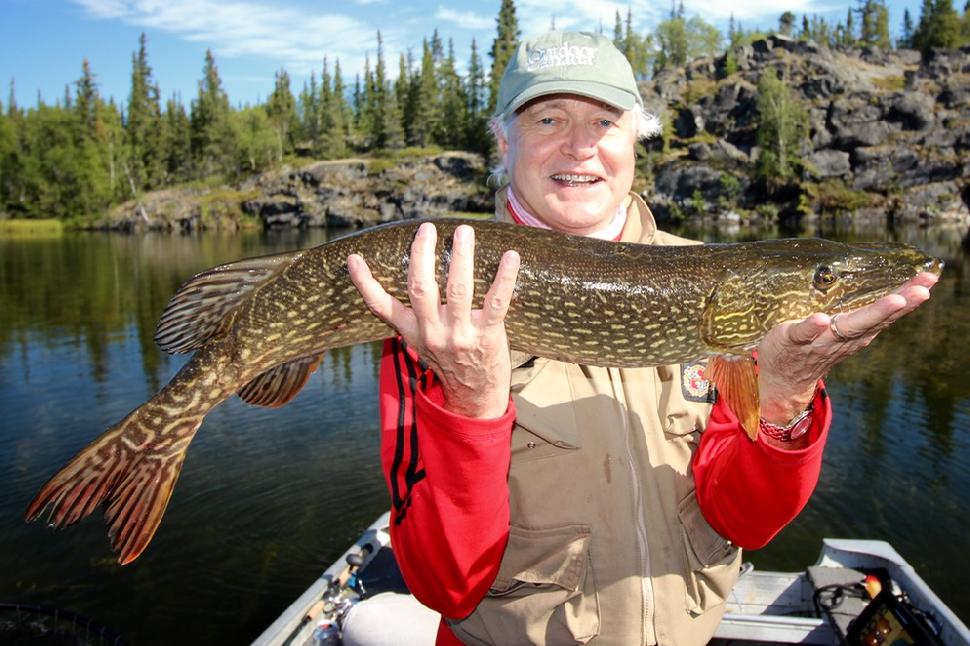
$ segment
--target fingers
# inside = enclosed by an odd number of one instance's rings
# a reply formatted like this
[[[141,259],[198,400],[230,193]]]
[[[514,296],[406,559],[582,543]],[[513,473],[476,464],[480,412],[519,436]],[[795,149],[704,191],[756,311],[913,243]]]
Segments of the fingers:
[[[435,269],[437,257],[436,250],[437,234],[434,225],[424,222],[418,229],[411,247],[408,277],[408,293],[411,307],[419,326],[423,328],[437,327],[440,321],[439,314],[440,298]]]
[[[930,298],[930,288],[938,281],[935,275],[925,272],[918,275],[906,283],[896,292],[883,297],[871,304],[847,314],[838,315],[838,329],[843,336],[849,339],[858,338],[876,334],[897,320],[913,311]]]
[[[452,252],[446,291],[446,311],[452,322],[459,326],[468,326],[471,322],[471,313],[474,288],[474,248],[475,244],[474,231],[470,226],[462,225],[455,230],[452,248]]]
[[[790,325],[787,330],[788,340],[792,343],[800,345],[806,345],[811,343],[829,328],[829,318],[823,314],[817,313],[802,321]]]
[[[493,328],[503,324],[512,298],[520,264],[520,257],[518,253],[510,250],[505,252],[501,260],[494,280],[483,302],[483,320],[485,328]]]
[[[367,307],[379,318],[383,320],[403,334],[407,333],[414,325],[413,316],[408,308],[395,298],[386,292],[380,284],[374,278],[364,259],[359,254],[351,254],[347,260],[349,273],[351,280],[360,293]]]

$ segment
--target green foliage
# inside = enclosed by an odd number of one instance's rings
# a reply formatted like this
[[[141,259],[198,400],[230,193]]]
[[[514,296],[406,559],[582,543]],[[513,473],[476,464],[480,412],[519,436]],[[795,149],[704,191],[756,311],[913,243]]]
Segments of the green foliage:
[[[840,179],[828,179],[818,184],[808,184],[803,187],[806,195],[823,211],[836,212],[850,212],[871,206],[873,202],[872,196],[867,193],[851,189]]]
[[[658,72],[664,68],[684,66],[691,59],[703,56],[714,56],[722,51],[722,37],[719,30],[696,15],[687,20],[683,14],[683,5],[676,9],[672,9],[670,17],[657,25],[654,35],[658,44],[658,50],[654,58],[654,71]]]
[[[499,84],[508,62],[514,53],[520,35],[514,2],[513,0],[503,0],[497,19],[497,33],[492,45],[490,53],[492,64],[490,72],[488,114],[494,113],[497,102]]]
[[[269,98],[264,112],[272,125],[276,138],[276,161],[282,161],[284,155],[291,153],[294,149],[295,137],[299,127],[295,99],[291,91],[289,75],[285,70],[281,70],[276,73],[274,90]]]
[[[966,36],[970,28],[965,26],[967,19],[966,14],[962,19],[953,7],[952,0],[923,0],[919,22],[913,34],[911,45],[914,49],[918,49],[925,55],[933,48],[954,48],[964,44],[970,43],[970,37]]]
[[[778,76],[774,69],[768,68],[762,73],[758,86],[758,117],[757,140],[762,149],[757,166],[756,175],[763,179],[770,190],[785,183],[796,176],[801,169],[801,151],[807,135],[808,127],[808,118],[806,109]]]
[[[883,0],[859,0],[858,12],[860,16],[860,35],[859,42],[864,45],[875,46],[886,49],[891,47],[888,22],[889,11]]]
[[[207,50],[202,79],[199,84],[198,96],[191,106],[191,148],[196,172],[204,176],[232,171],[231,164],[234,157],[232,133],[229,115],[230,111],[228,97],[223,88],[211,49]]]

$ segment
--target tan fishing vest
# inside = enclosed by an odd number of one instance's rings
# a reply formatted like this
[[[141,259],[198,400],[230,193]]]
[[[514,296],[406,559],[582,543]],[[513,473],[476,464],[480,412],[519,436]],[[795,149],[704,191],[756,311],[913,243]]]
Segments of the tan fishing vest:
[[[691,366],[673,365],[639,370],[581,366],[539,358],[513,357],[512,391],[518,413],[512,436],[512,456],[509,476],[511,520],[508,544],[495,582],[475,611],[462,621],[449,622],[457,637],[470,644],[654,644],[684,646],[707,643],[723,614],[723,601],[737,579],[741,552],[716,533],[702,516],[695,497],[690,463],[711,410],[707,385]],[[652,214],[640,198],[632,194],[622,240],[664,245],[690,242],[656,230]],[[496,217],[507,221],[504,190],[498,196]]]

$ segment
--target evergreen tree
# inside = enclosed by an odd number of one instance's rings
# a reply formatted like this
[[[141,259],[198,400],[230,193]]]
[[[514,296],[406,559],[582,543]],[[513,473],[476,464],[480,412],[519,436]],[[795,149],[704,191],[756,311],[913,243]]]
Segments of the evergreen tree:
[[[499,86],[506,67],[517,46],[520,33],[513,0],[502,0],[500,10],[496,20],[497,26],[497,35],[493,41],[490,53],[492,64],[490,72],[490,87],[488,107],[489,114],[494,113],[497,103]]]
[[[295,99],[291,91],[289,76],[285,69],[277,71],[275,78],[274,90],[267,102],[265,110],[276,134],[277,149],[276,149],[277,161],[281,162],[285,155],[293,152],[295,143],[294,137],[298,129],[298,119]]]
[[[487,98],[485,94],[485,82],[484,71],[475,40],[473,37],[466,84],[467,108],[468,115],[465,138],[465,144],[469,149],[487,156],[491,140],[487,133]]]
[[[931,48],[953,48],[959,46],[961,39],[961,19],[953,7],[952,0],[923,0],[920,20],[913,37],[913,46],[921,51],[925,56]]]
[[[101,101],[94,78],[86,58],[82,64],[82,77],[76,82],[77,96],[74,112],[76,116],[76,131],[74,144],[76,149],[72,171],[77,183],[70,208],[76,214],[88,215],[99,213],[111,203],[113,195],[113,187],[110,181],[108,169],[110,162],[106,140],[106,130],[101,121]]]
[[[757,175],[763,179],[770,190],[793,178],[800,169],[803,146],[808,132],[808,119],[806,110],[778,76],[774,68],[766,68],[759,79],[757,104],[758,112],[757,140],[762,149],[757,164]]]
[[[409,142],[413,145],[422,146],[429,145],[433,140],[434,133],[438,131],[441,116],[437,74],[434,63],[433,46],[426,39],[423,43],[423,52],[420,70],[412,90],[415,94],[412,107],[416,120],[412,129],[413,141]]]
[[[688,38],[686,21],[683,16],[682,5],[680,11],[672,4],[669,18],[656,26],[655,33],[659,48],[655,60],[655,73],[669,67],[677,67],[685,65],[688,60]]]
[[[898,47],[913,47],[914,24],[908,8],[904,9],[903,22],[901,37],[898,43]]]
[[[171,183],[187,181],[192,175],[192,140],[191,123],[183,103],[178,95],[174,94],[166,101],[164,134],[165,138],[162,144],[162,148],[165,152],[164,162],[166,183]]]
[[[847,12],[846,22],[843,34],[843,40],[842,44],[848,46],[854,46],[856,43],[853,13],[851,7]]]
[[[132,55],[132,66],[131,85],[125,129],[128,163],[125,170],[132,195],[159,186],[163,175],[161,141],[161,112],[157,86],[153,83],[152,70],[147,61],[147,38],[143,32],[139,38],[139,48],[137,53]]]
[[[436,142],[450,149],[459,148],[463,142],[467,116],[466,109],[467,98],[459,76],[456,72],[453,42],[449,39],[447,54],[440,69],[441,87],[441,116],[435,136]]]
[[[790,11],[785,11],[779,18],[779,33],[785,36],[791,36],[795,19],[797,17]]]
[[[339,58],[335,60],[333,79],[333,122],[332,131],[329,137],[329,150],[333,158],[342,158],[346,153],[347,142],[352,137],[353,119],[353,112],[346,98],[346,91],[342,75]]]
[[[320,140],[321,117],[320,106],[321,92],[317,82],[315,70],[311,70],[309,83],[305,82],[298,99],[299,105],[299,117],[300,121],[299,138],[306,143],[315,155],[319,155],[321,147]]]
[[[859,0],[860,30],[860,42],[865,45],[887,48],[891,45],[888,24],[888,9],[881,0]]]
[[[232,126],[229,119],[230,109],[228,97],[223,89],[212,51],[207,49],[203,71],[203,77],[198,86],[198,95],[191,107],[191,140],[193,157],[198,174],[204,177],[216,173],[230,171],[234,157],[232,146]]]

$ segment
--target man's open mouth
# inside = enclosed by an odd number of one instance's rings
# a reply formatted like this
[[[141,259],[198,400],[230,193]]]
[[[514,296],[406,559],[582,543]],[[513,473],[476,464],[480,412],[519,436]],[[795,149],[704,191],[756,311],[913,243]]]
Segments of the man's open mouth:
[[[582,186],[591,185],[601,181],[601,178],[593,175],[560,173],[551,176],[552,180],[564,186]]]

